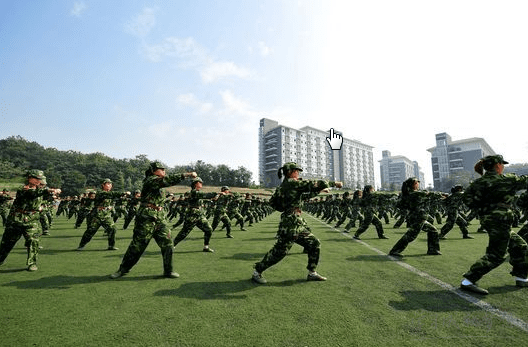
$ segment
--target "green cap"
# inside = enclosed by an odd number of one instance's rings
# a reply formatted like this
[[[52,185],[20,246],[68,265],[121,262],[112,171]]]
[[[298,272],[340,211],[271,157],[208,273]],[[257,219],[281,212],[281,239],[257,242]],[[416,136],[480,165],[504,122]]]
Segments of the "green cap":
[[[155,161],[150,163],[150,168],[152,171],[156,171],[158,169],[166,169],[165,165],[158,161]]]
[[[483,158],[482,159],[483,162],[485,167],[494,167],[492,166],[498,163],[501,164],[508,164],[508,162],[504,160],[502,155],[491,155]]]
[[[199,177],[194,178],[191,182],[191,187],[194,187],[195,184],[199,182],[202,183],[203,183],[202,179]]]
[[[221,189],[222,192],[225,191],[229,190],[230,188],[227,186],[222,186]]]
[[[283,165],[283,170],[286,171],[296,170],[303,171],[303,170],[297,163],[293,162],[288,162]]]
[[[114,183],[108,178],[106,178],[101,181],[101,185],[105,184],[106,183]]]

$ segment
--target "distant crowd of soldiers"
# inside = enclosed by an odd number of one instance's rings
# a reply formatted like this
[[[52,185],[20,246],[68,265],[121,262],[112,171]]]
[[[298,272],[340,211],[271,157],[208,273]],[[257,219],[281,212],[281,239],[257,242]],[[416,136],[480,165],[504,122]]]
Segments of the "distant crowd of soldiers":
[[[335,228],[343,227],[346,233],[365,222],[366,211],[374,211],[372,224],[375,225],[379,238],[385,238],[381,224],[389,225],[391,218],[397,220],[392,228],[399,228],[407,220],[407,210],[400,204],[401,194],[392,192],[374,191],[368,194],[368,199],[363,198],[365,190],[346,191],[341,194],[329,194],[323,197],[305,201],[305,210],[329,224],[335,223]],[[242,230],[259,222],[273,212],[266,199],[251,193],[242,194],[237,192],[230,192],[220,199],[203,200],[203,207],[207,218],[213,218],[212,229],[217,229],[221,224],[221,229],[226,231],[226,236],[232,238],[231,229],[237,226]],[[450,194],[430,194],[427,206],[429,213],[429,222],[443,225],[440,231],[440,238],[444,239],[455,224],[459,227],[463,238],[471,239],[467,227],[470,221],[479,217],[462,202],[463,187],[458,185],[452,188]],[[88,191],[80,196],[56,197],[51,196],[42,200],[40,219],[43,235],[48,235],[55,216],[63,216],[74,220],[74,228],[80,228],[84,221],[89,225],[91,216],[96,213],[94,203],[98,191]],[[123,229],[127,229],[133,220],[140,205],[141,191],[137,190],[133,192],[123,192],[115,200],[111,212],[114,223],[123,218]],[[187,200],[189,192],[179,195],[167,194],[165,206],[169,220],[174,222],[173,228],[177,228],[184,223],[188,211]],[[523,226],[519,234],[528,235],[528,191],[517,196],[514,205],[515,221],[513,227]],[[4,226],[13,198],[8,190],[4,188],[0,195],[0,214]],[[230,190],[225,185],[221,190]],[[481,228],[477,232],[487,232]],[[355,233],[355,238],[359,239],[359,234]],[[234,219],[235,225],[231,224]]]
[[[207,218],[213,218],[213,231],[222,223],[222,229],[226,229],[227,236],[231,238],[231,220],[235,221],[234,227],[239,226],[241,231],[246,231],[245,226],[250,226],[261,221],[273,211],[264,198],[251,193],[242,194],[237,192],[233,192],[220,199],[203,200],[203,207]],[[78,196],[51,197],[42,201],[40,221],[43,235],[49,235],[54,217],[63,216],[74,220],[74,229],[80,228],[84,222],[88,225],[92,216],[96,213],[94,204],[97,191],[89,191]],[[119,219],[123,219],[123,229],[127,229],[136,216],[140,203],[141,191],[137,190],[133,192],[124,192],[114,200],[114,204],[111,210],[112,218],[115,224]],[[165,207],[169,221],[175,221],[174,228],[179,227],[185,220],[188,210],[187,200],[189,192],[179,195],[168,193],[165,203]],[[0,194],[0,213],[4,226],[13,198],[8,190],[4,189]],[[227,218],[220,219],[222,209],[226,212]],[[230,189],[224,186],[222,190]],[[218,208],[221,203],[223,209]]]

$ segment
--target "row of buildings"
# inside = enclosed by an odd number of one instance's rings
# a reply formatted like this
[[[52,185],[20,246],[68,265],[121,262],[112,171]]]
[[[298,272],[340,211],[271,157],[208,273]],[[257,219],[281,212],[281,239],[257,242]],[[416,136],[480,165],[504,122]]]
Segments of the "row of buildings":
[[[361,188],[368,184],[376,186],[374,166],[373,146],[343,137],[342,150],[332,150],[326,141],[330,130],[320,130],[308,126],[298,129],[281,125],[276,121],[264,118],[260,120],[259,135],[259,181],[261,186],[274,187],[281,184],[276,172],[284,163],[294,161],[303,167],[303,177],[309,179],[322,179],[343,182],[345,188],[356,189]],[[496,154],[483,138],[475,138],[453,141],[447,133],[436,134],[436,146],[428,149],[431,155],[434,190],[447,191],[455,184],[467,184],[475,178],[473,166],[483,156]],[[383,150],[380,162],[381,190],[399,190],[403,181],[410,177],[417,177],[424,183],[424,175],[417,162],[402,156],[393,156],[389,150]],[[343,135],[338,129],[334,129],[335,133]]]

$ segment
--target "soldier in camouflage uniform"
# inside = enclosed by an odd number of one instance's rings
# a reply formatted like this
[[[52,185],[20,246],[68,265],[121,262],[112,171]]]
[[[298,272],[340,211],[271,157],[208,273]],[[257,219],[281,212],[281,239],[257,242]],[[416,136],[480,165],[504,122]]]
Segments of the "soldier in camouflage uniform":
[[[88,225],[90,221],[86,218],[88,218],[90,211],[94,208],[95,194],[94,190],[82,195],[79,209],[74,227],[76,229],[80,227],[85,219],[87,219],[87,223]]]
[[[379,239],[389,239],[384,234],[383,226],[380,220],[376,214],[377,204],[380,194],[374,192],[374,187],[370,185],[366,185],[363,190],[362,199],[361,197],[360,203],[363,209],[364,214],[364,218],[359,228],[357,229],[353,238],[360,241],[360,235],[367,230],[370,224],[372,224],[375,226],[377,233]]]
[[[9,195],[9,191],[7,189],[3,189],[2,193],[0,193],[0,215],[2,219],[3,225],[4,227],[6,224],[7,218],[13,198]]]
[[[267,283],[261,273],[284,258],[295,242],[303,247],[308,253],[308,275],[307,280],[322,281],[327,279],[316,272],[320,254],[320,241],[308,230],[306,221],[302,217],[302,207],[304,199],[310,199],[329,187],[334,186],[340,188],[343,184],[340,182],[329,182],[321,180],[303,180],[299,179],[299,173],[303,170],[295,163],[289,162],[279,169],[278,174],[279,178],[285,177],[280,187],[281,195],[281,200],[284,210],[281,215],[281,220],[279,225],[278,236],[276,243],[260,262],[255,264],[255,270],[252,276],[252,280],[260,284]]]
[[[517,176],[513,174],[503,174],[504,165],[508,164],[501,155],[485,156],[475,164],[475,171],[482,176],[471,183],[464,193],[464,201],[469,208],[477,211],[481,225],[487,230],[489,238],[486,254],[471,266],[468,272],[463,275],[464,279],[461,284],[462,289],[482,294],[488,294],[488,291],[477,286],[477,282],[486,274],[504,262],[506,253],[509,253],[510,263],[513,267],[510,274],[515,277],[516,285],[520,287],[528,287],[528,245],[519,235],[511,230],[513,215],[511,208],[511,204],[517,191],[528,188],[528,176]]]
[[[223,186],[221,189],[222,194],[217,198],[212,226],[213,231],[215,231],[221,221],[226,230],[226,238],[234,238],[231,234],[231,223],[227,213],[229,204],[231,199],[230,191],[228,186]]]
[[[127,229],[132,220],[135,218],[139,209],[140,204],[141,200],[141,192],[140,190],[136,190],[130,200],[128,204],[128,209],[125,218],[123,226],[123,229]]]
[[[25,239],[25,244],[28,253],[26,265],[28,271],[37,271],[37,258],[39,249],[40,235],[39,221],[41,209],[41,204],[43,199],[56,194],[60,194],[60,189],[53,189],[45,188],[46,178],[41,170],[29,170],[26,175],[26,184],[21,188],[17,190],[16,196],[7,218],[5,230],[0,245],[0,266],[22,235]]]
[[[128,273],[133,266],[137,263],[153,237],[160,248],[163,260],[164,277],[171,278],[176,278],[180,275],[173,271],[173,246],[166,208],[164,207],[165,197],[163,188],[175,185],[179,183],[187,177],[196,177],[196,173],[192,172],[170,175],[166,174],[164,165],[158,162],[152,162],[146,171],[141,192],[141,199],[140,206],[137,212],[133,234],[133,238],[123,258],[119,270],[110,276],[114,279],[118,278]]]
[[[181,230],[174,239],[174,247],[176,247],[180,242],[184,240],[191,231],[196,226],[204,232],[204,243],[203,252],[208,252],[212,253],[215,251],[209,247],[210,238],[211,238],[213,230],[203,211],[203,204],[202,200],[207,199],[217,199],[219,195],[225,195],[224,191],[219,194],[214,192],[208,193],[201,192],[203,181],[198,177],[193,179],[191,186],[191,191],[187,199],[188,203],[188,210],[185,216],[185,220]]]
[[[236,219],[236,221],[235,226],[239,224],[241,232],[242,231],[244,231],[248,230],[244,228],[244,218],[240,212],[240,207],[243,203],[239,193],[235,192],[232,196],[231,202],[228,206],[228,215],[230,219]]]
[[[445,199],[445,203],[447,215],[447,219],[445,223],[440,232],[440,239],[445,239],[445,235],[453,228],[455,223],[458,225],[462,233],[464,239],[472,239],[469,233],[466,220],[462,217],[460,211],[462,203],[463,193],[463,187],[460,185],[455,185],[451,190],[451,194]]]
[[[111,180],[107,178],[103,180],[101,184],[102,190],[97,192],[94,201],[94,206],[88,219],[89,221],[87,228],[82,237],[79,245],[77,249],[79,251],[83,250],[86,245],[92,238],[101,226],[104,228],[108,238],[108,250],[116,250],[119,248],[115,247],[116,237],[116,233],[117,231],[112,216],[112,212],[115,199],[119,198],[122,194],[121,192],[115,192],[111,191],[113,185]]]
[[[419,190],[419,179],[412,177],[403,182],[402,187],[401,202],[401,206],[408,210],[408,219],[409,229],[392,248],[389,253],[392,256],[402,257],[401,252],[403,252],[409,243],[415,240],[422,230],[427,232],[428,255],[441,255],[439,243],[439,234],[437,230],[428,220],[429,216],[427,210],[428,208],[429,194],[436,194]]]
[[[345,227],[345,228],[344,232],[349,233],[351,228],[355,227],[356,220],[359,220],[360,225],[363,222],[364,218],[362,214],[361,213],[361,206],[360,206],[363,193],[361,190],[356,190],[353,194],[351,205],[351,214],[349,222]]]

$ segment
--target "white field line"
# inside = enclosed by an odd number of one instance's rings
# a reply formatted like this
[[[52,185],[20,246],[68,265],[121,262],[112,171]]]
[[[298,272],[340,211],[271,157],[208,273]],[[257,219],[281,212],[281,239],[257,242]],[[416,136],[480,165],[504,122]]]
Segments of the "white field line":
[[[354,241],[359,243],[371,250],[381,255],[384,255],[388,257],[397,264],[406,269],[422,277],[455,294],[461,298],[473,304],[486,311],[495,315],[509,323],[521,329],[526,332],[528,332],[528,323],[506,312],[502,311],[487,303],[449,284],[402,261],[395,257],[390,256],[382,251],[360,240],[353,239],[353,233],[350,234],[342,232],[305,212],[304,216],[308,215],[313,219],[319,222],[325,226],[335,231],[340,233],[344,236],[349,238]]]

